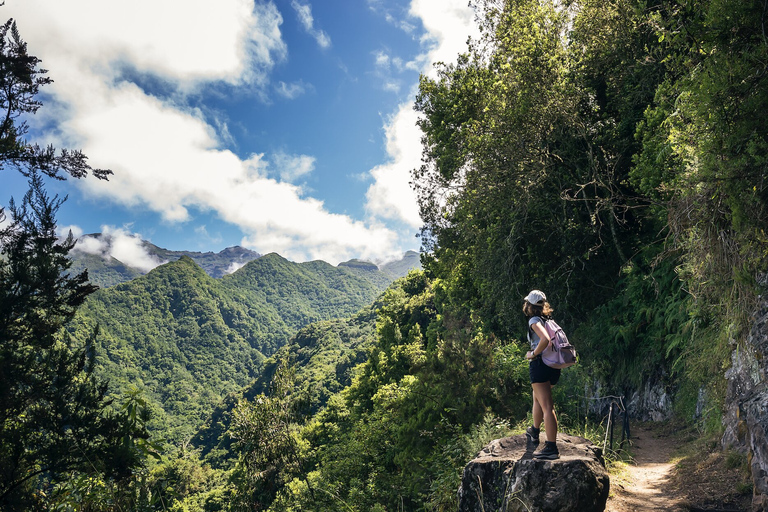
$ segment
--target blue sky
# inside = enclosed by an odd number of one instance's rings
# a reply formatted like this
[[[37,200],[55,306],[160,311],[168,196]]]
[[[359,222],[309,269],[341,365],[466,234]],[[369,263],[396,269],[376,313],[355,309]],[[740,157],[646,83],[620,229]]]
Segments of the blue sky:
[[[352,258],[387,260],[419,246],[416,201],[408,185],[409,171],[418,165],[421,149],[412,106],[420,73],[431,73],[433,61],[453,61],[476,28],[466,0],[138,0],[129,3],[110,0],[7,0],[0,12],[15,19],[31,53],[41,58],[54,83],[44,89],[44,106],[31,121],[31,140],[84,150],[93,166],[112,169],[116,174],[106,183],[91,178],[50,184],[50,189],[69,198],[59,215],[59,224],[78,233],[106,232],[131,239],[145,238],[160,246],[177,250],[217,251],[238,244],[262,253],[277,252],[296,261],[323,259],[334,264]],[[20,196],[26,186],[18,175],[6,169],[0,201]]]

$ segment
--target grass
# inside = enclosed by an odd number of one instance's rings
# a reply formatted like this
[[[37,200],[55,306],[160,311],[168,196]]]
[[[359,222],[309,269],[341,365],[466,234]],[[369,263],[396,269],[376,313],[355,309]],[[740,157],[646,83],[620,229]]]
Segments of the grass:
[[[632,462],[621,460],[616,460],[611,462],[606,461],[606,468],[609,474],[610,480],[610,488],[609,497],[615,496],[615,490],[619,487],[626,487],[632,484],[629,468]]]

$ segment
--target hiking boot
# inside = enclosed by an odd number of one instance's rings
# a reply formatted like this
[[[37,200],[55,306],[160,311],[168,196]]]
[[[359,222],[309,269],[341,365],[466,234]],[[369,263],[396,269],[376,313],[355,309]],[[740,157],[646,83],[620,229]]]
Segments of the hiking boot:
[[[540,429],[531,426],[526,429],[526,435],[529,443],[535,445],[539,445],[539,439]]]
[[[543,449],[533,454],[534,458],[545,460],[554,460],[559,459],[559,451],[555,442],[545,441],[545,445]]]

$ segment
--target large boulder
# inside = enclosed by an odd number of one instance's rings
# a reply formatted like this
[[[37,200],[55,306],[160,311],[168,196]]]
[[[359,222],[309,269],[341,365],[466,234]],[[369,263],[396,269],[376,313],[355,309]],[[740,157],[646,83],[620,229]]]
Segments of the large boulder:
[[[609,480],[601,450],[582,437],[558,434],[558,444],[560,459],[552,461],[533,459],[534,446],[530,445],[524,435],[503,438],[491,442],[464,469],[459,494],[459,512],[604,512],[609,492]]]

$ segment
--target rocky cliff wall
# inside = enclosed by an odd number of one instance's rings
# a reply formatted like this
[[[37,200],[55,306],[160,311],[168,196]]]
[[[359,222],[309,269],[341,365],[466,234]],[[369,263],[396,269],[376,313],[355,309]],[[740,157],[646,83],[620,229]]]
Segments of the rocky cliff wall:
[[[664,375],[660,375],[647,380],[641,389],[617,391],[605,388],[601,383],[596,381],[590,389],[585,389],[586,408],[590,414],[600,417],[606,417],[613,401],[624,406],[633,420],[646,421],[664,421],[669,419],[673,416],[672,399],[675,390],[667,383]]]
[[[726,409],[723,420],[725,431],[722,441],[723,448],[735,449],[749,454],[754,487],[753,504],[753,512],[768,512],[768,293],[759,297],[758,305],[751,318],[752,326],[744,343],[734,343],[731,368],[726,372],[728,386],[725,405]],[[768,276],[763,276],[760,283],[764,290],[768,282]]]

